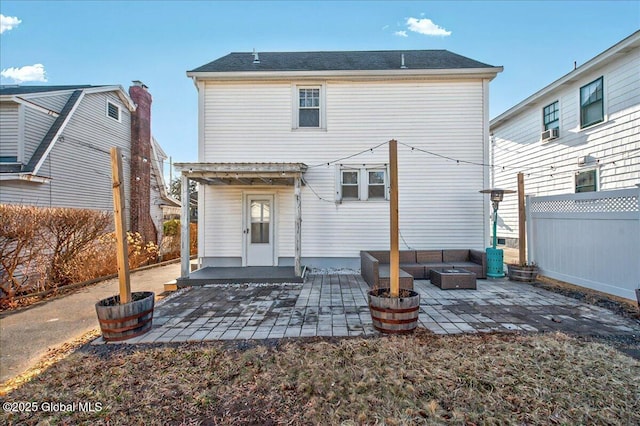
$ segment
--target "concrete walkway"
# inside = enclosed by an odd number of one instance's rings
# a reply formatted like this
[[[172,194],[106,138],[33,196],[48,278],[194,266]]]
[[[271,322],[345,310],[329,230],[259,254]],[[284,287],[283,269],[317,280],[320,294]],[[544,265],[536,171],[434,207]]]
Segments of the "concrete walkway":
[[[75,338],[99,326],[94,306],[97,301],[118,293],[118,279],[111,279],[95,285],[88,286],[69,295],[41,303],[20,311],[4,313],[0,319],[0,381],[3,382],[22,373],[42,357],[50,349]],[[153,291],[157,296],[164,291],[163,284],[179,276],[180,272],[179,262],[137,272],[131,274],[132,291]]]
[[[367,299],[368,286],[359,275],[314,275],[303,284],[275,285],[271,284],[213,285],[191,288],[166,300],[164,304],[155,309],[154,328],[148,333],[122,343],[189,342],[221,340],[324,336],[369,336],[378,334],[372,326]],[[419,326],[440,334],[451,334],[467,332],[511,331],[535,332],[542,331],[560,331],[572,334],[595,336],[640,336],[640,322],[623,318],[606,309],[591,305],[526,284],[502,280],[478,280],[477,290],[442,290],[425,280],[415,281],[415,288],[421,295]]]

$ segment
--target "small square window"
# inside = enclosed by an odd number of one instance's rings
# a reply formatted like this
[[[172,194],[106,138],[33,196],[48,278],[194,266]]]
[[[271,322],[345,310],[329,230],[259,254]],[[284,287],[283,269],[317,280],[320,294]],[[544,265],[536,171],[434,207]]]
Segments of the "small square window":
[[[359,184],[358,179],[359,171],[342,171],[341,174],[342,177],[341,181],[342,199],[353,200],[359,200]]]
[[[603,81],[603,77],[601,77],[596,80],[580,88],[580,118],[581,128],[583,128],[604,121]]]
[[[575,182],[575,193],[588,192],[592,192],[597,191],[597,174],[596,169],[592,169],[576,173]]]
[[[543,114],[544,130],[554,129],[555,128],[559,128],[559,102],[557,101],[543,108]]]
[[[107,116],[117,121],[120,121],[120,110],[119,106],[111,102],[107,102]]]

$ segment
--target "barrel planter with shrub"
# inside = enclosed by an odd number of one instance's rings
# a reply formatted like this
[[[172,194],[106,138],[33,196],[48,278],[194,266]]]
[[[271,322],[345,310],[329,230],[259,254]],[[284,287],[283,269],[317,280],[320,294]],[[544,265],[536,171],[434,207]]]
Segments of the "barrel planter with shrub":
[[[511,264],[507,264],[508,275],[509,279],[513,281],[526,282],[535,282],[538,274],[538,269],[537,265],[527,264],[523,265]]]
[[[407,334],[413,332],[417,326],[420,301],[420,297],[418,293],[412,290],[404,289],[400,289],[400,297],[391,297],[389,288],[369,290],[369,304],[373,325],[375,329],[383,333],[396,334]]]
[[[154,308],[155,294],[149,291],[143,292],[135,292],[131,293],[131,302],[121,304],[119,295],[113,296],[99,301],[95,304],[98,319],[104,340],[108,342],[115,341],[123,341],[143,334],[151,329]]]

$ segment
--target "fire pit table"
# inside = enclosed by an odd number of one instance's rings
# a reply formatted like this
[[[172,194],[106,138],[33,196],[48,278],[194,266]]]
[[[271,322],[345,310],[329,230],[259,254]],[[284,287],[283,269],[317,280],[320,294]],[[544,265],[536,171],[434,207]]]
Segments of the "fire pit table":
[[[431,283],[443,289],[476,289],[476,274],[464,269],[459,268],[455,269],[445,269],[441,271],[435,270],[431,270]]]

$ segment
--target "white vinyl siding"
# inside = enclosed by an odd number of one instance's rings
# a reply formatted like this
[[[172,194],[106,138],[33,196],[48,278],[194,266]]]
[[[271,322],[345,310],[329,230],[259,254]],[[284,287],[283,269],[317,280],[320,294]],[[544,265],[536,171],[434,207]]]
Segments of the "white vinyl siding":
[[[403,143],[453,158],[480,163],[485,161],[484,105],[485,97],[482,80],[392,81],[351,82],[333,81],[326,82],[326,132],[291,132],[292,82],[204,83],[201,95],[204,108],[199,162],[302,162],[312,167],[303,175],[307,184],[302,187],[302,257],[358,257],[361,249],[389,249],[389,204],[385,202],[336,203],[336,166],[322,164],[370,148],[393,138]],[[488,171],[483,167],[449,161],[399,146],[399,167],[400,229],[407,243],[414,248],[484,248],[486,200],[478,191],[488,186]],[[240,189],[210,185],[205,189],[200,217],[203,230],[199,235],[206,240],[201,257],[242,256],[242,198]],[[278,227],[277,257],[293,256],[293,188],[279,190],[278,204],[279,220],[286,220],[290,225]],[[350,160],[364,167],[377,170],[388,163],[388,147],[384,146]]]
[[[63,139],[58,141],[37,174],[51,178],[50,183],[39,183],[20,181],[2,181],[2,191],[0,191],[0,203],[20,203],[43,206],[52,206],[109,210],[113,210],[110,156],[109,149],[114,146],[120,147],[124,156],[123,163],[125,187],[125,198],[129,199],[130,189],[130,116],[128,110],[122,106],[118,97],[112,93],[98,93],[85,95],[62,134]],[[26,107],[25,138],[26,143],[25,162],[29,159],[55,119],[55,118]],[[118,123],[104,114],[105,97],[121,105],[122,122]],[[129,203],[125,205],[128,217]]]
[[[640,181],[640,72],[640,49],[636,48],[623,55],[618,55],[601,68],[559,88],[509,120],[490,129],[493,134],[493,155],[495,166],[494,187],[517,189],[517,174],[520,169],[524,174],[526,194],[535,196],[575,193],[576,174],[590,168],[597,168],[597,191],[635,187]],[[580,128],[580,88],[599,78],[604,77],[604,100],[606,121],[584,129]],[[518,238],[517,195],[506,196],[499,209],[498,238]],[[560,138],[540,145],[541,109],[555,100],[560,100]],[[582,157],[586,157],[585,165],[579,165],[578,160]]]
[[[16,161],[18,156],[19,132],[19,108],[18,104],[7,102],[2,102],[0,105],[0,157],[16,157]]]

